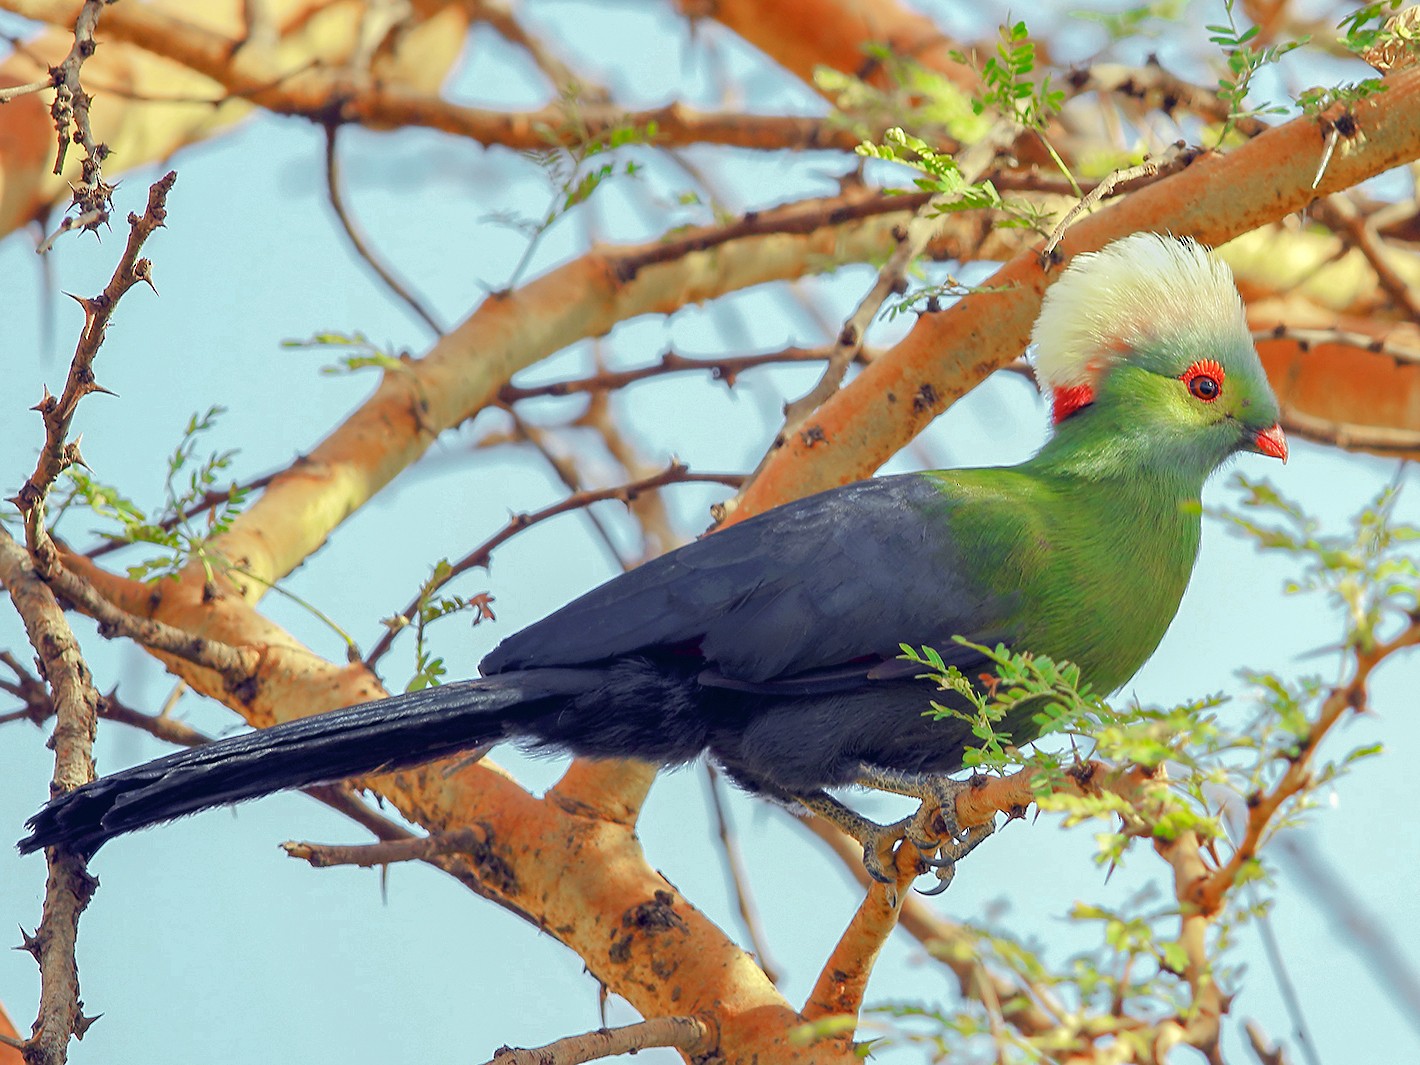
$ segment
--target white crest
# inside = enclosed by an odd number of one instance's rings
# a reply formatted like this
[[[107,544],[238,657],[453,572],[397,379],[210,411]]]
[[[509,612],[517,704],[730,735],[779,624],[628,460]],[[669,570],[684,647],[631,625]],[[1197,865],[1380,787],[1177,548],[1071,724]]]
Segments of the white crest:
[[[1115,241],[1097,252],[1079,254],[1045,294],[1039,316],[1032,331],[1037,379],[1043,392],[1095,383],[1104,368],[1150,342],[1220,339],[1230,346],[1239,340],[1251,346],[1244,309],[1229,267],[1196,241],[1152,233],[1138,233]]]

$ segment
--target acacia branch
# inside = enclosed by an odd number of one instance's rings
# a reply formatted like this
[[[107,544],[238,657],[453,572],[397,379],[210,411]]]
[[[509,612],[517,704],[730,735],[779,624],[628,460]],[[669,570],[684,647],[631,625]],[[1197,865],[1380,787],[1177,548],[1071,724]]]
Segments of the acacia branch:
[[[1397,339],[1386,335],[1374,336],[1342,328],[1326,329],[1293,327],[1284,323],[1269,329],[1253,331],[1253,341],[1286,340],[1296,343],[1303,354],[1309,354],[1316,346],[1335,345],[1355,348],[1361,351],[1387,356],[1398,365],[1407,364],[1420,365],[1420,348],[1412,338]]]
[[[897,850],[899,880],[895,886],[874,882],[821,970],[801,1012],[807,1022],[821,1021],[831,1017],[856,1017],[861,1009],[868,979],[884,944],[895,927],[906,890],[919,871],[916,848],[904,843]],[[845,1051],[851,1048],[851,1033],[828,1039]]]
[[[602,1028],[595,1031],[562,1039],[538,1048],[526,1049],[500,1048],[485,1065],[573,1065],[658,1047],[676,1048],[692,1060],[703,1059],[713,1050],[713,1032],[708,1024],[696,1017],[677,1016],[652,1018],[640,1023],[613,1029]]]
[[[52,591],[41,581],[25,549],[0,527],[0,581],[25,625],[26,633],[43,666],[57,718],[52,740],[56,761],[50,789],[52,797],[72,790],[94,779],[92,751],[99,697],[73,634]],[[63,847],[52,847],[45,850],[48,872],[41,921],[35,934],[24,936],[24,948],[33,955],[40,969],[41,984],[38,1014],[32,1034],[21,1049],[28,1065],[64,1065],[69,1039],[82,1036],[94,1019],[84,1015],[75,953],[78,922],[97,886],[82,856]]]
[[[745,492],[735,520],[779,503],[867,475],[916,435],[940,412],[994,370],[1016,359],[1025,348],[1043,291],[1056,275],[1046,274],[1035,251],[1014,256],[984,284],[987,290],[968,295],[943,313],[921,316],[910,334],[825,403],[811,420],[812,439],[789,438]],[[1268,130],[1227,153],[1203,155],[1183,171],[1141,189],[1077,223],[1066,236],[1067,257],[1137,231],[1166,231],[1216,245],[1308,205],[1318,194],[1311,185],[1325,135],[1317,117],[1305,116]],[[1411,69],[1388,79],[1388,92],[1356,104],[1351,114],[1355,134],[1329,166],[1318,193],[1325,196],[1420,156],[1420,74]],[[1321,118],[1334,122],[1343,112],[1338,106]],[[991,321],[992,329],[979,329],[981,321]]]
[[[719,774],[711,762],[705,761],[705,778],[718,842],[720,846],[728,887],[733,898],[751,948],[769,979],[777,986],[782,976],[769,956],[763,930],[752,896],[747,873],[723,797]]]
[[[306,861],[314,868],[345,866],[372,868],[407,861],[431,861],[437,857],[451,855],[475,856],[489,851],[488,833],[465,828],[423,837],[403,835],[364,845],[329,845],[301,842],[287,842],[281,846],[288,856]]]
[[[94,54],[97,44],[94,35],[100,13],[108,6],[109,0],[85,0],[74,23],[74,43],[67,56],[57,67],[51,68],[50,75],[55,92],[51,113],[57,136],[57,149],[52,174],[62,175],[70,143],[78,143],[84,150],[80,181],[73,186],[72,205],[79,209],[79,219],[62,226],[60,232],[72,228],[94,230],[107,221],[112,205],[113,186],[102,179],[102,163],[109,153],[108,146],[96,141],[91,127],[90,114],[91,97],[83,88],[80,81],[80,71],[86,59]],[[53,237],[40,247],[46,251],[53,242]]]
[[[192,634],[153,618],[132,614],[113,604],[87,579],[66,567],[61,559],[56,561],[54,570],[43,577],[53,589],[98,623],[100,635],[106,638],[125,637],[148,649],[167,653],[218,673],[238,699],[247,698],[258,669],[260,654],[254,649],[234,646]]]
[[[1371,267],[1383,289],[1412,322],[1420,322],[1420,296],[1393,267],[1389,260],[1390,251],[1368,221],[1345,196],[1337,195],[1318,202],[1314,207],[1318,219],[1340,235],[1345,242],[1359,251]]]
[[[94,392],[108,392],[95,381],[92,365],[102,344],[109,321],[121,297],[139,280],[152,285],[150,261],[139,258],[139,251],[152,232],[165,224],[167,195],[176,180],[176,172],[170,172],[151,186],[144,216],[129,215],[130,230],[125,250],[102,294],[90,299],[76,298],[85,312],[85,326],[73,356],[63,393],[57,399],[45,389],[43,398],[35,408],[41,414],[47,435],[34,472],[11,500],[24,516],[29,549],[41,574],[49,574],[58,563],[58,553],[44,526],[44,501],[51,486],[63,470],[75,464],[83,464],[77,441],[71,443],[66,440],[80,399]]]
[[[105,18],[105,33],[178,63],[222,85],[224,89],[274,113],[301,116],[324,122],[351,122],[377,130],[425,128],[487,144],[498,144],[518,150],[539,150],[603,138],[621,127],[646,131],[646,142],[660,147],[707,143],[760,150],[852,149],[860,140],[852,131],[812,117],[703,112],[678,102],[635,112],[607,104],[579,105],[574,123],[564,108],[553,106],[534,111],[511,113],[460,105],[396,81],[379,79],[353,86],[344,71],[332,65],[291,69],[279,48],[244,42],[146,5],[120,5]],[[66,6],[61,0],[8,0],[6,6],[29,17],[51,22],[62,19]]]

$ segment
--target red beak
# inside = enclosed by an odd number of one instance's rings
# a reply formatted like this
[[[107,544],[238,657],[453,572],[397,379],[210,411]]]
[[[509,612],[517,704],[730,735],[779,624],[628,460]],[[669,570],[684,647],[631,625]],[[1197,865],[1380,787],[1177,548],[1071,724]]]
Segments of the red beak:
[[[1253,438],[1251,449],[1257,453],[1280,459],[1284,464],[1288,457],[1288,445],[1284,434],[1279,423],[1264,430],[1258,431]]]

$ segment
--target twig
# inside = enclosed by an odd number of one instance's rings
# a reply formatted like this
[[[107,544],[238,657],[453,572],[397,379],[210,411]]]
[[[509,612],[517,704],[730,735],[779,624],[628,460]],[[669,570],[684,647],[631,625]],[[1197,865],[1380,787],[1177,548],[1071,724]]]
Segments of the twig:
[[[719,774],[708,760],[705,764],[707,789],[716,826],[716,833],[722,852],[727,885],[735,900],[742,924],[752,950],[761,968],[772,983],[778,984],[782,974],[770,958],[764,939],[763,930],[753,901],[743,860],[723,799]]]
[[[732,386],[740,373],[760,366],[826,361],[831,354],[828,348],[792,348],[752,355],[701,358],[684,356],[672,351],[665,352],[655,363],[620,371],[603,371],[586,377],[532,386],[505,385],[499,392],[500,401],[511,404],[532,397],[615,391],[634,383],[664,375],[685,372],[706,372],[715,380],[722,380]],[[871,356],[865,353],[865,361],[871,361]]]
[[[80,71],[84,62],[97,48],[94,33],[100,14],[110,0],[85,0],[75,22],[74,43],[65,59],[49,72],[56,92],[51,108],[57,139],[57,151],[52,173],[61,176],[70,143],[78,143],[84,150],[80,181],[73,188],[72,206],[79,207],[79,218],[72,224],[61,225],[60,232],[72,228],[95,229],[108,220],[112,205],[113,186],[102,180],[102,163],[109,153],[107,145],[94,141],[89,112],[92,98],[80,84]],[[52,237],[41,249],[46,251],[53,241]]]
[[[1314,210],[1317,218],[1340,235],[1363,255],[1372,268],[1380,285],[1412,322],[1420,322],[1420,297],[1394,268],[1388,260],[1389,251],[1366,219],[1346,196],[1339,194],[1315,203]]]
[[[1413,457],[1420,457],[1420,430],[1386,426],[1360,425],[1323,418],[1294,409],[1286,409],[1281,419],[1282,427],[1288,434],[1344,449]]]
[[[628,504],[639,494],[671,484],[686,483],[738,484],[740,480],[739,475],[691,473],[683,464],[673,464],[665,470],[655,475],[615,487],[575,493],[556,503],[535,512],[515,514],[503,528],[451,566],[443,578],[425,589],[395,616],[407,621],[413,617],[423,599],[468,570],[485,566],[493,550],[524,530],[547,519],[606,500],[616,499]],[[363,663],[373,671],[374,665],[389,649],[401,626],[388,626]]]
[[[584,489],[575,461],[557,455],[548,445],[546,438],[548,434],[542,427],[531,424],[521,417],[516,410],[509,408],[508,413],[512,421],[516,434],[529,444],[544,460],[570,492],[578,492]],[[595,510],[589,508],[584,511],[588,520],[611,557],[623,571],[630,564],[622,555],[604,522]]]
[[[620,1028],[599,1030],[562,1039],[538,1048],[526,1049],[500,1048],[485,1065],[573,1065],[657,1047],[671,1047],[681,1051],[693,1061],[706,1057],[712,1048],[712,1033],[708,1025],[696,1017],[659,1017]]]
[[[1243,1024],[1250,1048],[1257,1059],[1259,1065],[1290,1065],[1284,1049],[1279,1045],[1274,1046],[1256,1022],[1251,1019]]]
[[[592,394],[585,410],[574,423],[596,433],[609,454],[624,470],[628,479],[649,476],[656,470],[656,464],[645,459],[633,439],[622,429],[607,392]],[[684,542],[674,526],[663,493],[640,493],[627,504],[628,512],[640,528],[642,548],[638,563],[676,548]]]
[[[106,20],[106,32],[112,39],[128,41],[217,81],[231,95],[240,95],[275,113],[302,116],[321,123],[330,119],[332,99],[341,101],[338,119],[381,130],[421,127],[515,149],[538,150],[606,137],[617,128],[656,129],[647,142],[655,146],[715,143],[762,150],[852,148],[861,140],[858,132],[816,116],[705,112],[677,102],[637,112],[612,104],[589,103],[580,109],[577,129],[568,128],[564,109],[555,105],[532,111],[503,112],[462,105],[394,82],[373,80],[367,85],[351,85],[347,69],[307,62],[300,70],[282,69],[283,51],[239,39],[145,5],[122,5]]]
[[[629,282],[647,267],[679,260],[694,252],[705,251],[752,236],[812,233],[826,226],[837,226],[856,220],[917,210],[931,198],[927,193],[890,194],[884,191],[856,188],[832,197],[800,201],[769,210],[747,212],[736,221],[697,228],[685,234],[634,250],[608,256],[618,281]]]
[[[1149,110],[1157,110],[1170,117],[1178,110],[1188,111],[1215,122],[1227,121],[1231,108],[1219,98],[1216,89],[1191,83],[1165,70],[1152,56],[1142,68],[1112,64],[1095,64],[1088,68],[1070,72],[1064,80],[1076,94],[1094,91],[1102,94],[1134,100]],[[1265,123],[1253,116],[1233,116],[1234,128],[1247,137],[1253,137],[1269,129]]]
[[[45,79],[25,84],[0,89],[0,105],[6,104],[19,97],[38,92],[54,87],[54,81],[52,77],[46,77]]]
[[[574,71],[550,51],[536,35],[528,31],[508,5],[498,0],[476,0],[469,6],[473,16],[484,22],[507,41],[523,49],[533,63],[557,92],[575,85],[581,97],[596,102],[608,102],[611,94],[605,87],[590,84],[586,77]]]
[[[1376,354],[1383,354],[1394,360],[1397,365],[1406,364],[1420,365],[1420,347],[1402,341],[1398,342],[1387,336],[1373,336],[1363,333],[1340,329],[1316,329],[1289,327],[1283,323],[1272,328],[1254,331],[1252,335],[1255,342],[1275,340],[1286,340],[1296,343],[1303,353],[1309,353],[1313,348],[1324,345],[1334,345],[1350,347]]]
[[[15,682],[0,682],[0,688],[21,700],[26,709],[0,717],[0,722],[25,718],[39,724],[53,713],[53,704],[48,690],[39,678],[30,673],[9,651],[0,651],[0,660],[15,676]]]
[[[96,383],[92,366],[103,340],[112,314],[122,296],[139,280],[152,285],[150,262],[137,256],[148,236],[166,222],[166,198],[176,179],[176,172],[170,172],[151,186],[144,216],[129,215],[130,230],[126,248],[103,293],[91,299],[76,298],[84,310],[86,321],[71,364],[63,394],[57,399],[46,390],[36,409],[41,413],[47,434],[35,471],[11,500],[25,517],[27,542],[38,571],[46,575],[58,565],[58,553],[44,526],[44,501],[50,487],[64,468],[83,463],[78,441],[67,442],[68,433],[79,401],[90,393],[108,391]]]
[[[1264,911],[1259,914],[1258,925],[1259,937],[1288,1015],[1292,1023],[1295,1039],[1309,1065],[1322,1065],[1306,1021],[1306,1015],[1287,969],[1268,914]]]
[[[50,790],[52,796],[71,791],[94,778],[92,751],[99,697],[73,634],[51,589],[40,579],[25,549],[0,527],[0,581],[24,623],[28,639],[38,654],[49,685],[57,720],[52,739],[55,767]],[[75,953],[78,921],[98,885],[81,856],[60,846],[45,849],[48,872],[42,916],[36,933],[24,936],[24,946],[39,964],[41,983],[38,1017],[23,1050],[27,1065],[64,1065],[70,1036],[82,1037],[94,1018],[84,1016]]]
[[[916,863],[916,848],[903,844],[897,851],[899,883],[895,886],[874,882],[823,967],[801,1012],[805,1021],[811,1022],[837,1016],[856,1017],[861,1009],[868,979],[881,948],[897,923],[898,915],[908,885],[918,870],[914,868],[903,871],[904,862]],[[833,1041],[847,1043],[851,1036],[846,1034],[830,1037]]]
[[[306,861],[313,867],[355,866],[361,868],[371,868],[407,861],[429,861],[438,856],[458,854],[475,855],[488,849],[487,835],[470,827],[426,836],[404,835],[383,840],[379,843],[356,845],[330,845],[301,842],[286,842],[282,846],[288,856]]]
[[[1137,166],[1114,171],[1078,200],[1055,226],[1041,253],[1042,259],[1048,262],[1071,224],[1080,214],[1097,206],[1105,197],[1136,188],[1182,170],[1192,163],[1203,151],[1187,148],[1184,141],[1176,141],[1160,160],[1147,159]]]
[[[432,330],[436,336],[443,336],[447,331],[433,315],[380,258],[370,245],[346,207],[340,185],[340,176],[336,145],[338,124],[330,122],[325,125],[325,173],[328,199],[345,235],[356,253],[370,268],[389,290]]]
[[[99,623],[99,633],[106,638],[124,636],[146,647],[169,654],[215,671],[223,677],[228,687],[245,701],[251,694],[260,660],[259,652],[251,648],[238,647],[195,635],[155,619],[130,614],[113,604],[88,580],[60,563],[44,578],[59,593]]]

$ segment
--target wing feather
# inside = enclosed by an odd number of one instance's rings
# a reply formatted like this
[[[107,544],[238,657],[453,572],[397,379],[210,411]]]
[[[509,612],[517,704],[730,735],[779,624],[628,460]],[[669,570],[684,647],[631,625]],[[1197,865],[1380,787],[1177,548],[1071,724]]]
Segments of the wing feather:
[[[946,474],[908,474],[858,482],[779,507],[676,550],[604,584],[506,640],[484,659],[481,669],[488,674],[528,668],[583,665],[631,654],[694,648],[707,665],[707,676],[751,686],[863,662],[860,679],[873,667],[897,655],[899,642],[945,646],[956,633],[983,641],[1003,638],[1009,603],[984,589],[951,536],[951,515],[957,498]]]

